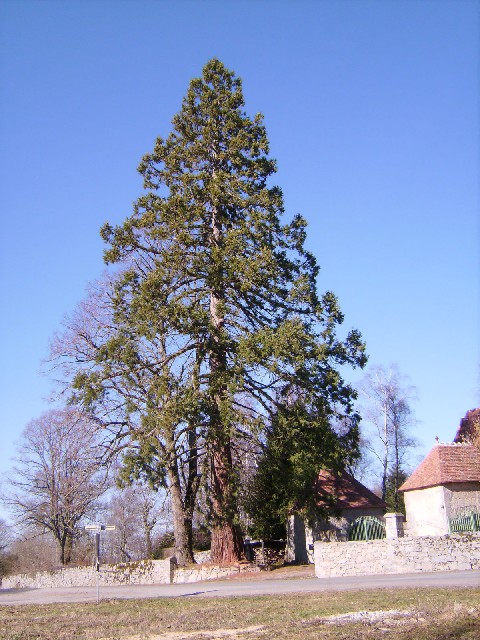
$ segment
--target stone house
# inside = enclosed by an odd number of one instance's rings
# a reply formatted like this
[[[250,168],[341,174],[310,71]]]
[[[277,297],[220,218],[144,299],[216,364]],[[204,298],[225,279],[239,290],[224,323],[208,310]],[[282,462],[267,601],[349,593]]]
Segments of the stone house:
[[[358,518],[362,516],[374,516],[382,520],[387,505],[375,494],[345,471],[338,474],[323,469],[318,475],[316,484],[317,506],[330,509],[335,508],[337,515],[333,515],[327,518],[319,518],[313,525],[306,523],[299,514],[293,514],[288,518],[287,527],[287,541],[285,557],[286,562],[314,563],[313,545],[315,541],[346,541],[348,537],[348,530],[351,524]]]
[[[407,523],[407,532],[409,536],[441,536],[450,533],[449,519],[461,516],[468,512],[480,513],[480,450],[471,444],[457,443],[436,444],[419,466],[398,490],[404,492]]]

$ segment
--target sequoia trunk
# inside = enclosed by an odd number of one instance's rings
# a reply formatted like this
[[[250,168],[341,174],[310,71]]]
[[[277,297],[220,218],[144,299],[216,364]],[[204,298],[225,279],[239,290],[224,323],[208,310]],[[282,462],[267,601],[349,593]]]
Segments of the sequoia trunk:
[[[224,335],[224,309],[223,268],[221,252],[222,238],[222,227],[221,214],[215,207],[212,213],[212,246],[216,255],[215,285],[210,292],[210,316],[212,328],[209,363],[210,367],[211,400],[210,411],[210,446],[212,523],[211,562],[228,563],[240,560],[243,556],[241,531],[236,523],[237,515],[237,507],[229,428],[225,421],[223,407],[224,403],[228,404],[227,391],[227,354]]]
[[[213,520],[211,543],[211,562],[218,563],[229,563],[239,561],[243,556],[243,542],[240,527],[236,524],[237,506],[235,487],[233,480],[233,470],[230,441],[214,445],[211,468]]]

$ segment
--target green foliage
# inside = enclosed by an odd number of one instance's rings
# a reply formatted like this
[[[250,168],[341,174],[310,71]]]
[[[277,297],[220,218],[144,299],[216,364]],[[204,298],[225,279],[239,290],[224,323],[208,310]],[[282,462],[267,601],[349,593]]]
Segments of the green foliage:
[[[267,538],[284,537],[286,518],[293,512],[301,513],[307,521],[312,521],[321,516],[334,511],[334,507],[318,506],[315,485],[320,469],[341,470],[358,456],[358,427],[359,417],[355,414],[350,415],[341,429],[334,429],[325,415],[323,404],[313,397],[308,404],[301,398],[285,403],[273,419],[259,463],[257,472],[251,483],[247,494],[245,507],[252,521],[250,533],[256,537]]]
[[[160,549],[169,548],[174,546],[174,532],[172,531],[167,531],[161,536],[155,546],[157,548],[155,549]]]
[[[386,481],[386,496],[385,501],[387,505],[387,511],[392,512],[398,512],[406,515],[405,502],[403,493],[398,493],[398,488],[405,482],[409,475],[401,469],[398,470],[398,477],[394,468],[388,475]]]
[[[193,548],[197,551],[206,551],[210,549],[211,545],[211,536],[210,531],[202,527],[200,528],[195,527],[193,530]]]
[[[211,536],[209,531],[203,528],[194,527],[192,531],[192,546],[195,551],[206,551],[210,549],[211,545]],[[175,536],[174,531],[170,530],[160,536],[156,541],[154,545],[153,555],[154,559],[163,559],[164,549],[172,549],[175,545]]]

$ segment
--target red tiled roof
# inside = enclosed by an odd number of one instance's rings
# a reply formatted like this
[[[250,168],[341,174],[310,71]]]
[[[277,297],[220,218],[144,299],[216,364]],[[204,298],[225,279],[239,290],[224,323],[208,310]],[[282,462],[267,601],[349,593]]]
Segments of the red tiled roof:
[[[449,444],[436,444],[419,466],[400,488],[399,491],[407,491],[452,483],[465,482],[475,482],[480,483],[480,450],[472,444],[453,443]]]
[[[316,487],[318,497],[317,504],[322,505],[329,504],[333,496],[335,506],[343,509],[348,508],[379,508],[386,509],[386,504],[376,495],[345,471],[340,474],[336,474],[330,471],[322,470],[318,476]]]

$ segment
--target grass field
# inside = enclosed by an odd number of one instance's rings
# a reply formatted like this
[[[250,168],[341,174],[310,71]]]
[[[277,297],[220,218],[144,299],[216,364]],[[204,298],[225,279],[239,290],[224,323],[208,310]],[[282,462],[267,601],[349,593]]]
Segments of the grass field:
[[[480,636],[480,589],[398,589],[352,592],[320,593],[274,596],[233,598],[165,598],[153,600],[103,601],[98,604],[76,604],[0,606],[0,640],[68,640],[72,639],[139,640],[213,640],[218,638],[254,640],[260,639],[291,640],[295,639],[310,640],[361,640],[385,638],[389,640],[478,640]],[[358,616],[344,616],[356,612]]]

